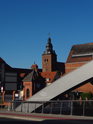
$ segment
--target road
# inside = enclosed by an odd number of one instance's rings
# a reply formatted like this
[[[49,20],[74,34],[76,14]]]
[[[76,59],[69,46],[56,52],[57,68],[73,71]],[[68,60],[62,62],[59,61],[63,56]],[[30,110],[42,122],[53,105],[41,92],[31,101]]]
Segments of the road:
[[[0,117],[0,122],[9,123],[9,122],[13,122],[17,124],[21,122],[23,124],[93,124],[93,120],[51,120],[37,121],[33,121],[29,120],[31,121],[23,120],[14,119],[4,118]]]

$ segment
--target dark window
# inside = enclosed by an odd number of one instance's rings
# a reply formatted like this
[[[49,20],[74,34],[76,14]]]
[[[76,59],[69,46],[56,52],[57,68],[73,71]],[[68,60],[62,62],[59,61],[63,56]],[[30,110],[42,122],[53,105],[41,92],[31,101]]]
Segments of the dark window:
[[[46,59],[44,59],[44,62],[46,62]]]
[[[26,91],[26,98],[29,98],[30,96],[30,90],[28,88]]]
[[[16,90],[17,90],[17,83],[13,83],[15,82],[11,83],[5,83],[5,90],[11,91]]]
[[[48,62],[48,59],[44,59],[44,62]]]

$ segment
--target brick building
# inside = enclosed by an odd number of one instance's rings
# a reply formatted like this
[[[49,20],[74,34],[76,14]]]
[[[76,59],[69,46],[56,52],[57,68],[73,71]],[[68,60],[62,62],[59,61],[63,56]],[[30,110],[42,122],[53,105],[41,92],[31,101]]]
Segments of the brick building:
[[[93,59],[93,43],[89,43],[85,44],[73,45],[70,52],[66,62],[65,65],[65,72],[67,73],[73,71],[75,69],[76,69],[81,66],[85,64]],[[79,87],[74,90],[74,91],[83,92],[92,93],[93,95],[93,86],[91,82],[89,82],[85,84],[84,85]]]
[[[43,72],[47,72],[47,73],[51,72],[55,72],[57,71],[61,73],[60,77],[61,76],[63,76],[63,75],[72,71],[85,64],[93,59],[93,43],[84,44],[74,45],[73,45],[71,49],[68,57],[67,58],[67,59],[66,63],[61,62],[57,62],[57,57],[56,53],[53,49],[53,46],[51,42],[51,38],[49,38],[47,43],[45,52],[42,55],[42,68]],[[72,92],[88,92],[93,93],[93,87],[92,83],[89,82],[85,84],[84,85],[77,88]]]
[[[0,60],[0,100],[3,104],[7,104],[8,103],[12,100],[18,99],[22,100],[26,100],[27,99],[43,88],[49,85],[59,78],[65,74],[69,73],[74,70],[92,60],[93,58],[93,43],[84,44],[76,45],[72,46],[71,50],[67,59],[66,63],[57,61],[57,55],[53,47],[51,40],[49,37],[46,45],[45,50],[42,55],[42,69],[40,69],[39,70],[38,65],[34,64],[31,66],[31,69],[13,68],[6,63],[1,57]],[[87,83],[80,86],[73,90],[72,92],[89,92],[93,93],[93,87],[92,83],[88,82]]]
[[[48,38],[47,45],[46,43],[46,48],[42,55],[42,72],[50,72],[59,71],[63,74],[65,71],[65,67],[64,63],[60,62],[57,62],[57,56],[55,50],[53,50],[53,46],[51,42],[51,38]]]

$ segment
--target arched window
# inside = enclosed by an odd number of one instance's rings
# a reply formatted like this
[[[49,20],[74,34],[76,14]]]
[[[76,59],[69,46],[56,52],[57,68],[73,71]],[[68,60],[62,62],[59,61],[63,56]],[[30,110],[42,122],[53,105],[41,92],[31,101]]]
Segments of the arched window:
[[[26,91],[26,98],[29,98],[30,96],[30,90],[28,88]]]

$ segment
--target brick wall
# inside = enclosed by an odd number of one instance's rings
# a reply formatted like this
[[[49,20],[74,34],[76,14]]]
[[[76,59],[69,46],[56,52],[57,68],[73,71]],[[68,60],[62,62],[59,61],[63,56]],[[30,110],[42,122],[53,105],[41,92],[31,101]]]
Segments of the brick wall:
[[[80,87],[75,89],[74,91],[83,92],[89,93],[93,93],[93,85],[90,83],[86,83],[88,84],[85,84],[81,86]]]
[[[73,54],[73,50],[71,50],[68,57],[66,62],[68,63],[79,62],[89,61],[93,59],[93,57],[91,56],[83,56],[79,57],[81,56],[76,57],[72,57]]]
[[[23,90],[24,94],[24,100],[25,100],[32,96],[32,82],[23,82],[23,86],[24,86]],[[27,97],[27,89],[29,89],[29,97]]]
[[[87,63],[85,62],[77,62],[73,63],[65,63],[65,73],[67,73],[74,70],[83,65]]]
[[[42,66],[43,72],[51,72],[56,70],[56,65],[57,61],[56,60],[56,56],[52,54],[48,54],[50,55],[42,55]]]
[[[88,62],[76,62],[74,63],[65,63],[65,72],[67,73],[72,71],[87,63]],[[88,92],[89,94],[89,92],[93,93],[93,85],[89,82],[83,85],[78,88],[77,88],[73,91],[77,92],[75,91],[82,92]]]

